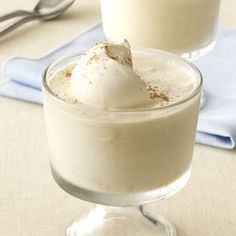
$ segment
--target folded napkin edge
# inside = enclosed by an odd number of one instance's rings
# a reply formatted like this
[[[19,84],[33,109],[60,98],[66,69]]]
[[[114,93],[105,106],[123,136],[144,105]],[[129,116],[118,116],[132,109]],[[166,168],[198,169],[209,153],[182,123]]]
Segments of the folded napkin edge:
[[[13,57],[10,57],[3,61],[1,65],[0,74],[6,77],[5,72],[5,68],[7,63],[9,63],[9,61],[16,59],[14,58],[19,58],[17,57],[11,56]]]
[[[220,148],[225,149],[233,150],[236,146],[236,144],[233,138],[234,137],[229,136],[219,135],[204,132],[197,130],[196,137],[196,142],[200,144],[205,144],[216,147]]]

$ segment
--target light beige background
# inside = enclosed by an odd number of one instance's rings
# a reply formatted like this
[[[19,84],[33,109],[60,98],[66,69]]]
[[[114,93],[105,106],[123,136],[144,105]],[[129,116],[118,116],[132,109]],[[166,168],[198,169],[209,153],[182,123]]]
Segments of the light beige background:
[[[54,182],[50,174],[49,161],[42,110],[42,106],[17,101],[0,97],[0,236],[43,236],[47,235],[54,236],[64,235],[64,229],[76,217],[89,208],[90,204],[77,200],[61,190]],[[158,211],[175,223],[179,236],[236,236],[236,150],[230,151],[204,146],[196,145],[194,154],[193,173],[190,181],[186,188],[170,199],[152,204],[153,210]],[[0,39],[0,64],[9,56],[37,57],[80,32],[96,22],[100,19],[99,4],[98,0],[77,0],[74,6],[60,19],[42,23],[36,22],[30,23],[5,38]],[[221,25],[236,28],[236,0],[223,0],[221,18]],[[0,14],[19,8],[30,9],[34,6],[36,0],[0,0]]]

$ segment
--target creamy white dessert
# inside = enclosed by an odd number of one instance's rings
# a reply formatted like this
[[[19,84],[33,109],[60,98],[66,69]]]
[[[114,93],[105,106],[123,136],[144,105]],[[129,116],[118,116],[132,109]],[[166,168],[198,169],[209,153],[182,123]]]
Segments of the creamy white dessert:
[[[142,107],[151,102],[148,90],[146,88],[145,84],[139,76],[133,71],[131,54],[128,43],[126,42],[123,44],[99,44],[90,49],[85,56],[82,57],[73,71],[70,84],[71,95],[83,104],[90,105],[97,108],[123,108]]]
[[[155,190],[168,185],[180,178],[190,169],[199,105],[200,95],[199,91],[201,79],[197,71],[188,64],[174,55],[163,53],[140,51],[131,52],[128,43],[124,42],[123,44],[105,43],[98,44],[83,53],[75,60],[51,74],[48,78],[47,83],[48,88],[51,92],[44,88],[44,106],[52,168],[65,180],[75,186],[94,191],[105,193],[135,193]]]
[[[164,0],[160,1],[154,0],[101,0],[101,6],[104,30],[106,37],[110,40],[120,40],[124,38],[128,39],[132,46],[138,46],[161,49],[180,54],[190,52],[204,48],[211,44],[214,40],[217,28],[220,4],[220,0]]]

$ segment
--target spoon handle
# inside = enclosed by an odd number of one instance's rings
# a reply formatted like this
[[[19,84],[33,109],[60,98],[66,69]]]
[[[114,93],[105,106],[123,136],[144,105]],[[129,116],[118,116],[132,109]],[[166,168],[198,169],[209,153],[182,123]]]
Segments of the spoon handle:
[[[1,16],[0,17],[0,22],[10,19],[21,16],[28,16],[33,15],[33,13],[28,11],[22,10],[16,10],[18,11],[14,11]]]
[[[27,16],[26,16],[22,18],[21,19],[16,21],[9,25],[7,27],[0,30],[0,37],[3,37],[4,36],[15,29],[24,24],[28,22],[39,18],[38,16],[33,15],[29,15]]]

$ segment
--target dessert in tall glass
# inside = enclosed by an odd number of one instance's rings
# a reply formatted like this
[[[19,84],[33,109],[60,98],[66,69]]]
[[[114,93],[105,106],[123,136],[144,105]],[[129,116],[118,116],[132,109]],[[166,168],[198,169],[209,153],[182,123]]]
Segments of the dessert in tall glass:
[[[62,58],[50,65],[45,74],[43,84],[44,108],[48,140],[51,157],[51,168],[54,179],[65,191],[81,199],[99,204],[90,212],[75,222],[67,231],[67,236],[88,235],[137,235],[141,232],[145,235],[176,235],[173,225],[161,216],[152,215],[144,208],[142,204],[168,197],[182,188],[186,183],[190,174],[202,81],[200,73],[193,65],[176,56],[166,52],[137,48],[130,50],[128,41],[121,43],[99,43],[87,50]]]
[[[101,0],[101,6],[105,36],[110,40],[119,40],[125,38],[129,40],[132,46],[138,46],[166,50],[190,59],[198,57],[202,55],[214,47],[217,28],[220,5],[220,0],[164,0],[160,1],[154,0]]]

